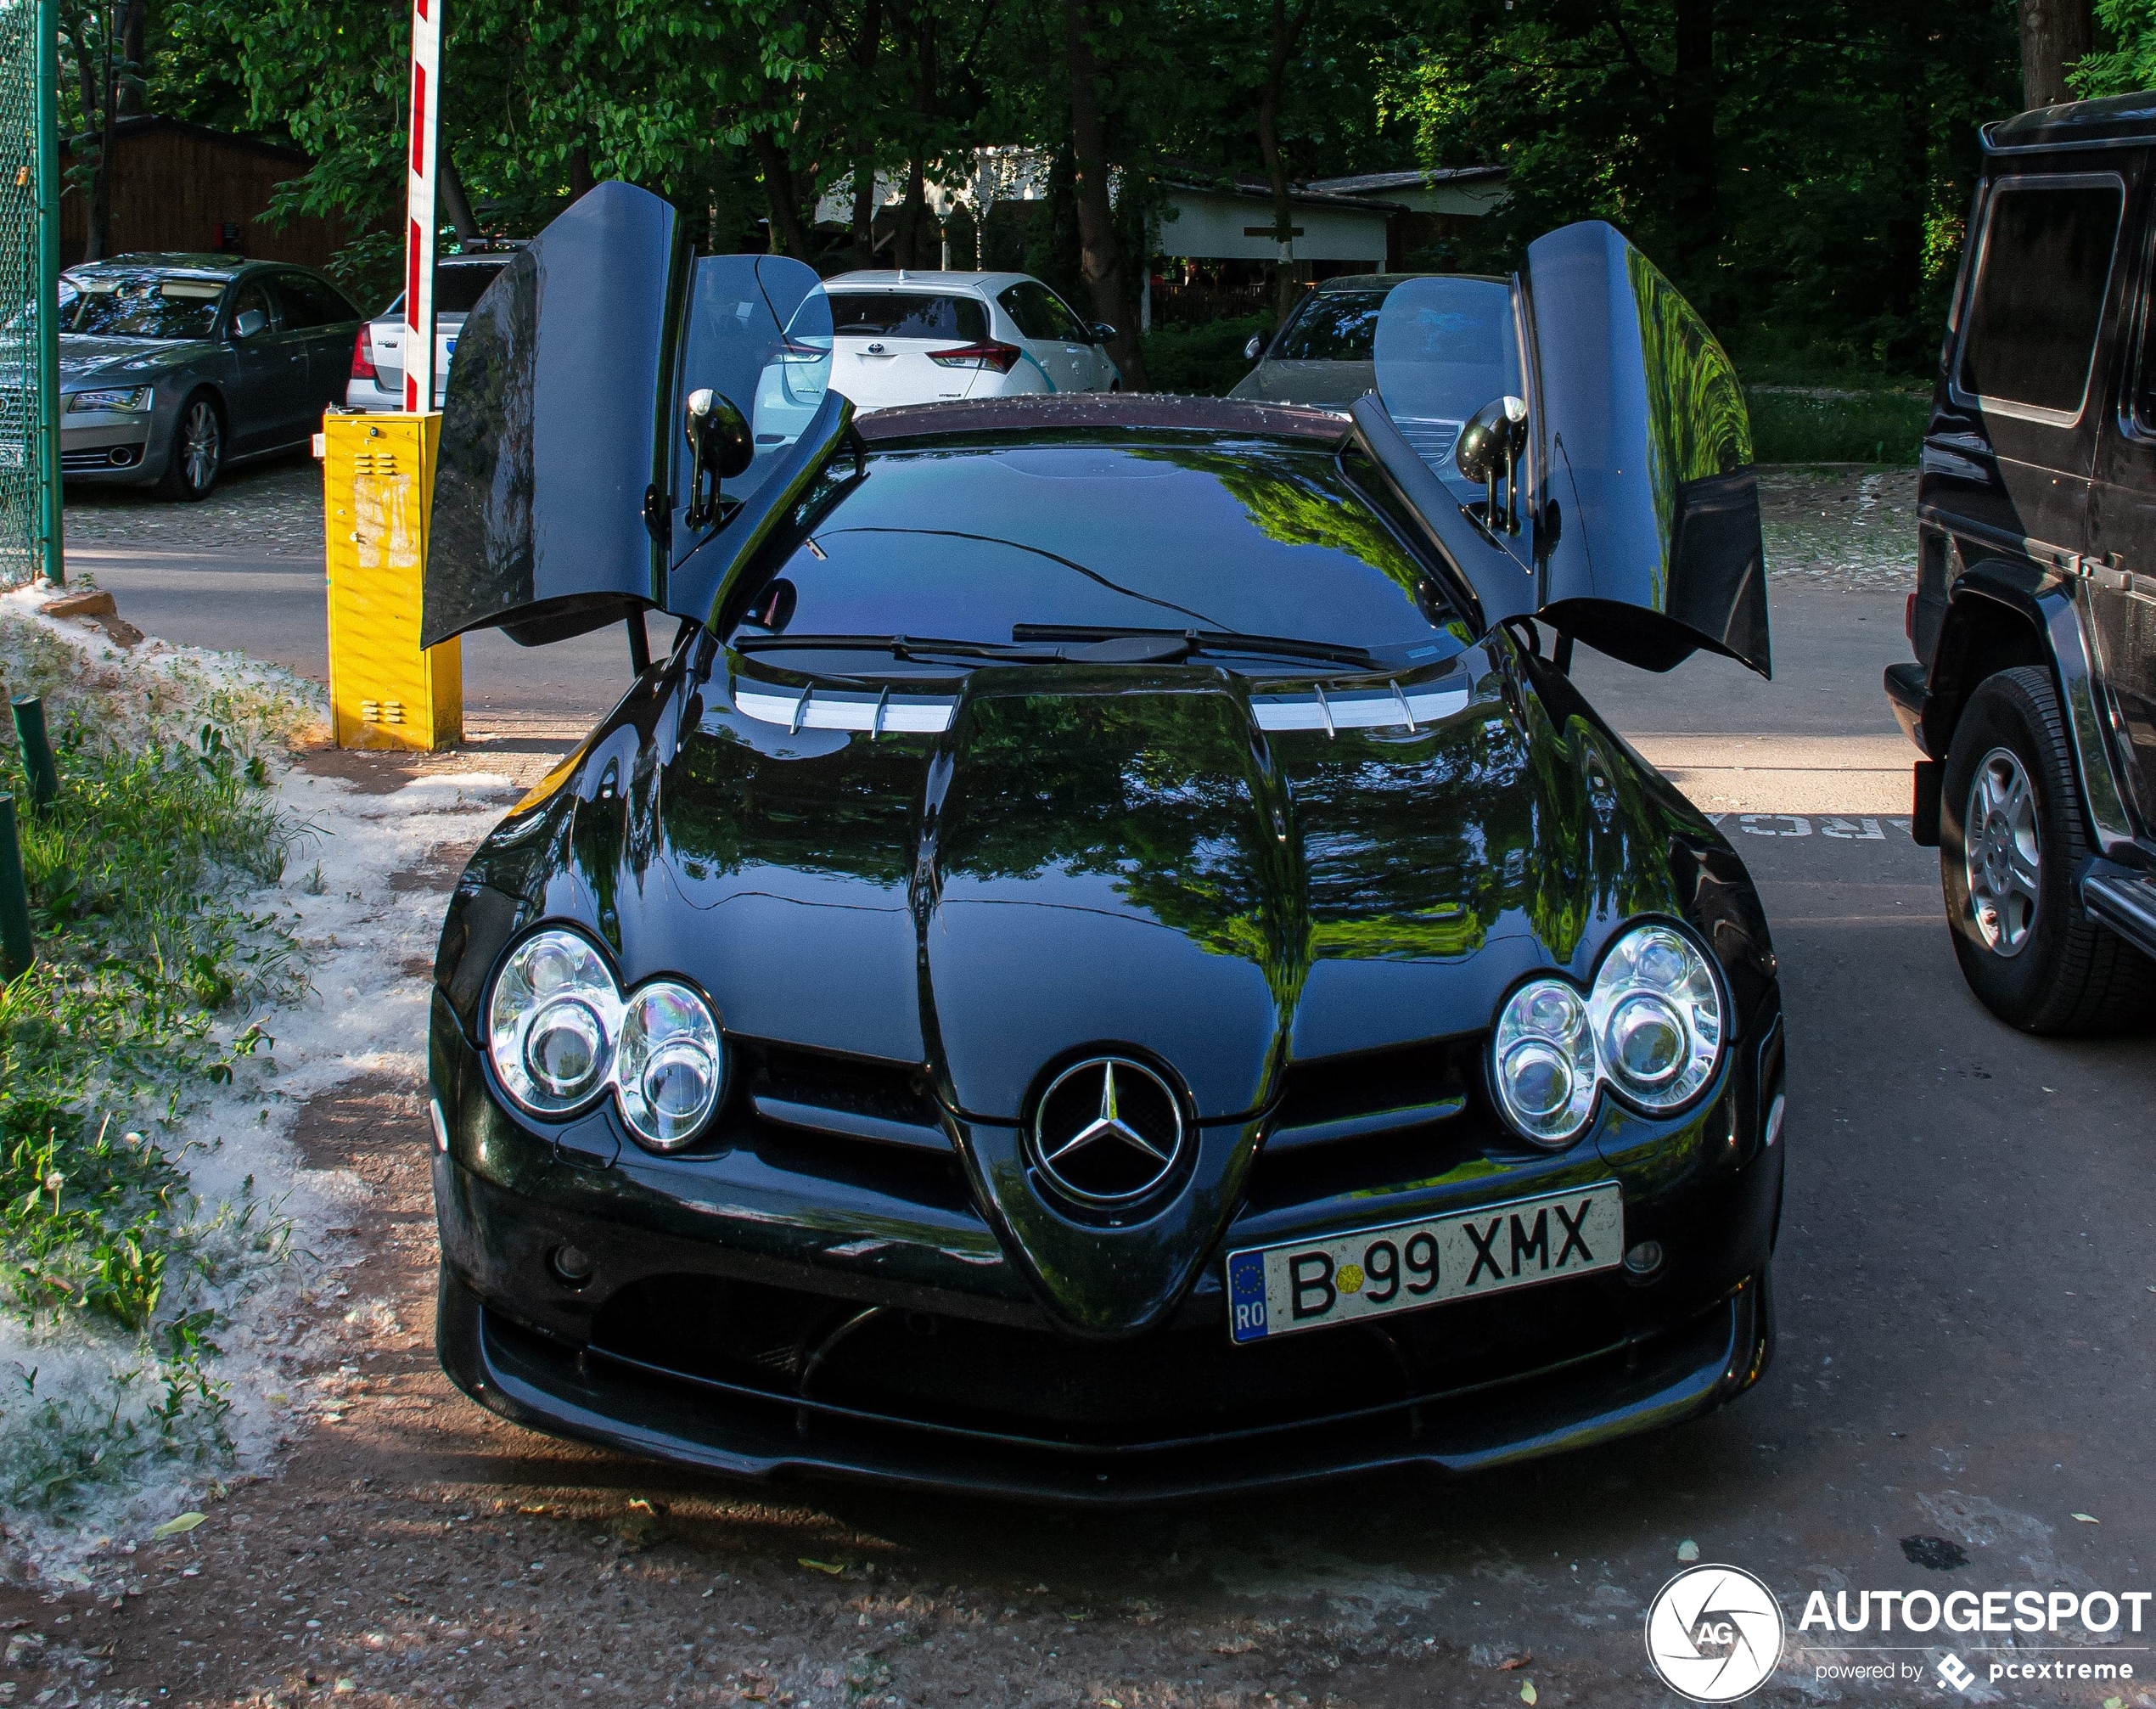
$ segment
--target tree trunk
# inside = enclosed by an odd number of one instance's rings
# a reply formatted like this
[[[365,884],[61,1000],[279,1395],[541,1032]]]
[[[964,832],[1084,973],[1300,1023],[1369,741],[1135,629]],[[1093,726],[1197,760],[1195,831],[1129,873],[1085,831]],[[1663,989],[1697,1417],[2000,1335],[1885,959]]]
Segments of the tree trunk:
[[[1126,311],[1125,261],[1116,233],[1108,183],[1108,164],[1097,84],[1098,65],[1087,31],[1092,21],[1085,0],[1064,0],[1064,21],[1070,95],[1073,176],[1081,244],[1081,270],[1096,319],[1114,323],[1117,333],[1108,346],[1128,391],[1147,388],[1137,330]]]
[[[1676,261],[1693,301],[1706,312],[1715,256],[1719,245],[1716,201],[1716,110],[1718,93],[1715,60],[1715,0],[1676,0],[1675,70],[1670,121],[1673,198],[1677,224]]]
[[[117,110],[121,117],[139,114],[144,110],[143,98],[148,0],[127,0],[120,26],[120,39],[122,64],[116,98]]]
[[[907,186],[897,221],[897,229],[893,245],[895,263],[899,267],[925,271],[922,257],[924,244],[924,233],[927,224],[924,173],[922,161],[917,157],[909,162]]]
[[[480,228],[474,216],[448,149],[445,145],[439,149],[437,166],[437,184],[441,207],[447,214],[461,243],[481,235]]]
[[[866,269],[874,266],[874,250],[875,177],[873,163],[862,163],[855,168],[851,222],[851,231],[856,268]]]
[[[566,162],[572,201],[579,200],[595,188],[596,183],[586,145],[580,143],[570,150]]]
[[[111,251],[111,205],[115,115],[115,106],[119,65],[110,30],[113,19],[109,11],[103,15],[101,72],[98,159],[86,220],[86,259],[101,259]]]
[[[2092,41],[2091,0],[2019,0],[2018,10],[2023,71],[2023,98],[2025,108],[2038,108],[2071,99],[2064,73],[2090,51]]]
[[[1293,257],[1294,210],[1278,130],[1287,69],[1315,8],[1316,0],[1305,0],[1291,17],[1283,0],[1272,0],[1266,74],[1255,115],[1255,123],[1271,195],[1273,233],[1277,251],[1272,265],[1272,309],[1276,326],[1283,323],[1300,295],[1300,283]]]
[[[771,218],[771,250],[808,262],[811,251],[810,240],[800,216],[790,160],[775,130],[766,126],[754,132],[755,149],[764,183]]]

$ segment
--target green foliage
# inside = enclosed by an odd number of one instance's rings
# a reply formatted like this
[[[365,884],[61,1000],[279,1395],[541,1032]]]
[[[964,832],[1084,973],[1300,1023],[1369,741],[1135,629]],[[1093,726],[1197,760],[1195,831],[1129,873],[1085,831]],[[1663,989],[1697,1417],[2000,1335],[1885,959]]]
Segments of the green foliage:
[[[1853,462],[1906,466],[1914,464],[1929,414],[1929,395],[1908,391],[1751,387],[1746,394],[1757,461],[1783,464]]]
[[[21,1392],[0,1394],[0,1419],[14,1451],[0,1495],[59,1504],[88,1483],[123,1479],[143,1454],[216,1452],[227,1403],[209,1368],[216,1318],[205,1297],[283,1252],[284,1228],[249,1191],[213,1210],[195,1200],[182,1160],[156,1137],[204,1088],[226,1082],[269,1040],[248,1012],[302,992],[294,942],[271,914],[252,913],[233,898],[280,874],[297,829],[268,801],[265,762],[245,750],[252,707],[243,694],[210,694],[233,719],[203,722],[188,740],[128,731],[116,697],[87,691],[43,636],[10,627],[0,652],[13,685],[44,690],[64,787],[55,803],[19,821],[39,961],[0,990],[0,1315],[55,1358],[80,1362],[84,1346],[105,1349],[113,1374],[93,1394],[36,1392],[35,1368],[19,1363]],[[25,800],[14,753],[0,754],[0,784]]]
[[[1271,335],[1272,325],[1266,316],[1249,316],[1193,325],[1160,325],[1141,337],[1143,358],[1150,384],[1159,391],[1204,396],[1223,396],[1249,372],[1252,365],[1243,352],[1252,334]]]
[[[2068,72],[2068,82],[2077,96],[2097,97],[2126,93],[2156,87],[2156,0],[2096,0],[2093,16],[2109,39],[2109,45],[2088,54]]]

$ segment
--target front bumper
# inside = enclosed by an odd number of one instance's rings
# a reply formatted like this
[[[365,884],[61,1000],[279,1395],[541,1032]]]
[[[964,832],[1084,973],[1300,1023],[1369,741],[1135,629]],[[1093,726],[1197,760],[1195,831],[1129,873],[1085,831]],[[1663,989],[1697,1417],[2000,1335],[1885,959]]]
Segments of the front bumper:
[[[463,1392],[506,1419],[541,1431],[613,1448],[750,1478],[817,1474],[991,1495],[1072,1502],[1142,1502],[1300,1482],[1414,1465],[1455,1472],[1482,1470],[1677,1423],[1714,1409],[1754,1384],[1766,1369],[1773,1341],[1771,1290],[1764,1271],[1693,1319],[1665,1333],[1529,1374],[1506,1385],[1502,1399],[1479,1384],[1259,1427],[1123,1442],[1075,1442],[891,1415],[675,1370],[598,1348],[576,1350],[514,1324],[444,1268],[438,1301],[437,1341],[444,1369]]]
[[[153,414],[149,412],[64,412],[60,435],[62,472],[65,479],[131,482],[141,480],[152,472]]]

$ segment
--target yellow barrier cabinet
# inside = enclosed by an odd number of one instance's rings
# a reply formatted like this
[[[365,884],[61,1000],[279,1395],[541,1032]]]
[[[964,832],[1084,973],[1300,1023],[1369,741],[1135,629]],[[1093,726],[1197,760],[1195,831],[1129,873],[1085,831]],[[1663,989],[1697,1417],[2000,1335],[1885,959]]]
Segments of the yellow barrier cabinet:
[[[325,491],[330,693],[334,740],[340,748],[435,750],[453,745],[462,739],[461,650],[457,639],[423,651],[419,641],[426,545],[441,414],[432,413],[326,416],[320,443]]]

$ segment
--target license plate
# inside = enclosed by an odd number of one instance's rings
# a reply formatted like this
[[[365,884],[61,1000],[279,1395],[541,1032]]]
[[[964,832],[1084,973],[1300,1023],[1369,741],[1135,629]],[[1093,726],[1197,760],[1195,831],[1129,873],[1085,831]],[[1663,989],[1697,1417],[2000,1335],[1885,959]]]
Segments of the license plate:
[[[1611,1182],[1328,1238],[1232,1252],[1226,1260],[1231,1337],[1238,1344],[1613,1268],[1621,1261],[1624,1232],[1621,1189]]]

